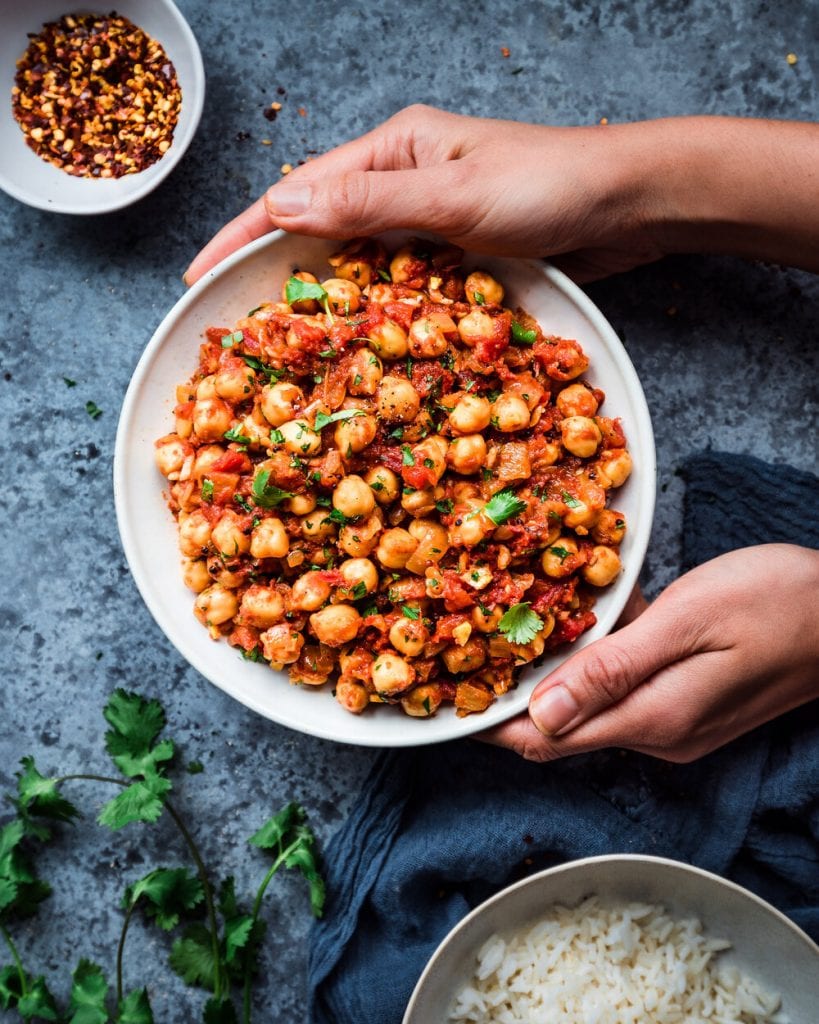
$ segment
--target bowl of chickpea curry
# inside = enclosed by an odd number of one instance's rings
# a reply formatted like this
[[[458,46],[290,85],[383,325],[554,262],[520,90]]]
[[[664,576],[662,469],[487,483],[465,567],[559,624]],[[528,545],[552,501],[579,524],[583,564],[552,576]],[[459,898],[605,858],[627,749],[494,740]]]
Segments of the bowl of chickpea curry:
[[[586,296],[556,269],[535,261],[474,256],[436,239],[388,235],[337,243],[277,233],[249,245],[222,263],[186,294],[161,324],[137,366],[122,411],[115,456],[115,494],[122,541],[135,581],[156,621],[183,656],[209,680],[261,715],[300,731],[345,742],[388,747],[436,742],[483,729],[525,709],[533,684],[569,653],[611,630],[636,580],[648,541],[654,504],[655,458],[650,420],[639,381],[618,337]]]

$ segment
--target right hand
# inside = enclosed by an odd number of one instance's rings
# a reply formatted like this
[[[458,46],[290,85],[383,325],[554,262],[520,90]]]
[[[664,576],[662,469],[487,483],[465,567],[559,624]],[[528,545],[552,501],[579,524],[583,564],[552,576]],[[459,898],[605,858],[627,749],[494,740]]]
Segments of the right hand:
[[[663,253],[652,233],[646,166],[655,146],[657,122],[619,126],[553,127],[468,117],[418,105],[406,108],[369,133],[300,166],[275,185],[249,209],[223,228],[196,258],[184,278],[188,284],[241,245],[277,227],[301,234],[335,238],[366,235],[394,228],[434,232],[469,250],[498,255],[549,257],[576,280],[587,281],[661,258]]]

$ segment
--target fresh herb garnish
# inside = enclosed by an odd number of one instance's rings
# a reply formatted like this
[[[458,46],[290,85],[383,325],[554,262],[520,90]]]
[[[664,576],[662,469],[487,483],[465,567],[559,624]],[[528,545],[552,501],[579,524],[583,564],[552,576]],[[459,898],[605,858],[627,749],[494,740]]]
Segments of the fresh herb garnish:
[[[337,354],[336,349],[330,347],[318,353],[320,358],[325,359],[330,359],[334,358]]]
[[[238,494],[234,494],[234,500],[246,513],[253,513],[253,507],[248,500],[242,495]]]
[[[398,426],[392,431],[387,435],[391,438],[399,440],[403,439],[404,427],[402,426]]]
[[[517,497],[511,489],[505,488],[494,495],[484,506],[483,513],[488,519],[496,525],[500,525],[517,516],[527,508],[527,502]]]
[[[340,421],[347,420],[355,417],[364,415],[363,410],[357,409],[343,409],[328,415],[320,411],[316,413],[314,425],[314,430],[319,431],[329,424]]]
[[[379,276],[383,281],[391,283],[392,280],[390,274],[385,270],[381,268],[378,268],[377,272]]]
[[[209,478],[203,478],[201,489],[201,496],[203,501],[212,503],[214,491],[214,484]]]
[[[85,409],[88,415],[94,420],[98,419],[102,414],[102,409],[97,406],[95,402],[88,400],[85,405]]]
[[[288,492],[275,485],[269,483],[270,471],[264,470],[257,474],[253,481],[252,492],[256,505],[263,508],[273,508],[278,506],[284,501],[295,496],[294,492]]]
[[[63,376],[62,378],[67,387],[72,388],[76,386],[77,382],[70,378]]]
[[[333,508],[329,514],[322,520],[322,525],[327,522],[343,525],[347,525],[354,522],[359,518],[358,516],[352,517],[347,516],[337,508]]]
[[[513,342],[522,345],[533,345],[537,338],[537,332],[533,329],[526,329],[518,322],[513,320],[511,326],[511,331]]]
[[[443,514],[451,514],[454,506],[452,500],[446,498],[437,500],[435,504],[436,510]]]
[[[286,371],[283,369],[277,369],[266,364],[257,358],[253,356],[241,353],[241,357],[246,365],[258,372],[262,373],[273,381],[279,381]]]
[[[478,291],[473,292],[476,304],[482,306],[486,304],[486,300],[484,295]]]
[[[285,444],[285,439],[283,433],[277,428],[273,428],[270,432],[270,443],[275,445],[280,444]]]
[[[402,464],[405,466],[415,466],[415,458],[409,445],[402,445]]]
[[[224,439],[230,442],[237,443],[241,445],[249,445],[251,442],[251,438],[245,435],[241,434],[239,430],[235,429],[230,429],[223,434]]]
[[[545,624],[538,614],[531,610],[529,601],[513,605],[507,610],[500,620],[498,627],[510,643],[525,645],[531,643]]]
[[[578,499],[573,496],[566,490],[562,490],[561,495],[565,504],[568,508],[575,509],[581,507],[582,503]]]
[[[368,592],[367,586],[364,581],[358,581],[350,592],[352,600],[358,600],[366,596]]]
[[[361,374],[355,373],[353,380],[353,386],[357,387],[362,383],[363,379]]]
[[[320,302],[331,321],[333,316],[328,293],[320,284],[312,282],[305,282],[292,275],[288,280],[285,287],[285,300],[291,307],[293,303],[304,300],[316,300]]]
[[[570,554],[569,550],[559,545],[555,545],[550,547],[548,550],[558,558],[560,558],[561,565]]]
[[[244,335],[242,331],[238,331],[222,336],[221,343],[222,348],[231,348],[235,345],[241,343],[244,339]]]
[[[403,616],[411,620],[418,620],[420,616],[420,610],[404,604],[401,607],[401,611]]]

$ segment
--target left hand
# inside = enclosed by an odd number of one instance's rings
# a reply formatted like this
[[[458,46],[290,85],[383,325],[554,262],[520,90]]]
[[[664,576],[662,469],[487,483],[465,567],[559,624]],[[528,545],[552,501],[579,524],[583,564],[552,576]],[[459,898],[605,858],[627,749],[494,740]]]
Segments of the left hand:
[[[544,761],[607,747],[627,748],[674,762],[688,762],[706,754],[751,729],[819,695],[819,551],[786,544],[771,544],[729,552],[683,575],[631,623],[573,655],[537,685],[530,701],[529,712],[482,734],[480,739],[511,748],[529,760]]]

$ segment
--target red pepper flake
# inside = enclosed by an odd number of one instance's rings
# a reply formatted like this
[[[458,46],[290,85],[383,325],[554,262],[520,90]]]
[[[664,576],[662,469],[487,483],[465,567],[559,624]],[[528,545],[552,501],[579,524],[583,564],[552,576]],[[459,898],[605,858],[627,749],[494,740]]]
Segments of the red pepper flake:
[[[40,33],[30,35],[30,44],[18,63],[12,95],[13,111],[31,149],[44,160],[74,176],[112,178],[140,172],[160,159],[169,150],[181,108],[181,94],[175,69],[161,45],[125,17],[113,13],[107,16],[90,14],[66,15],[57,21],[44,24]]]
[[[510,57],[511,52],[509,48],[504,45],[501,50],[502,57],[505,59]]]

